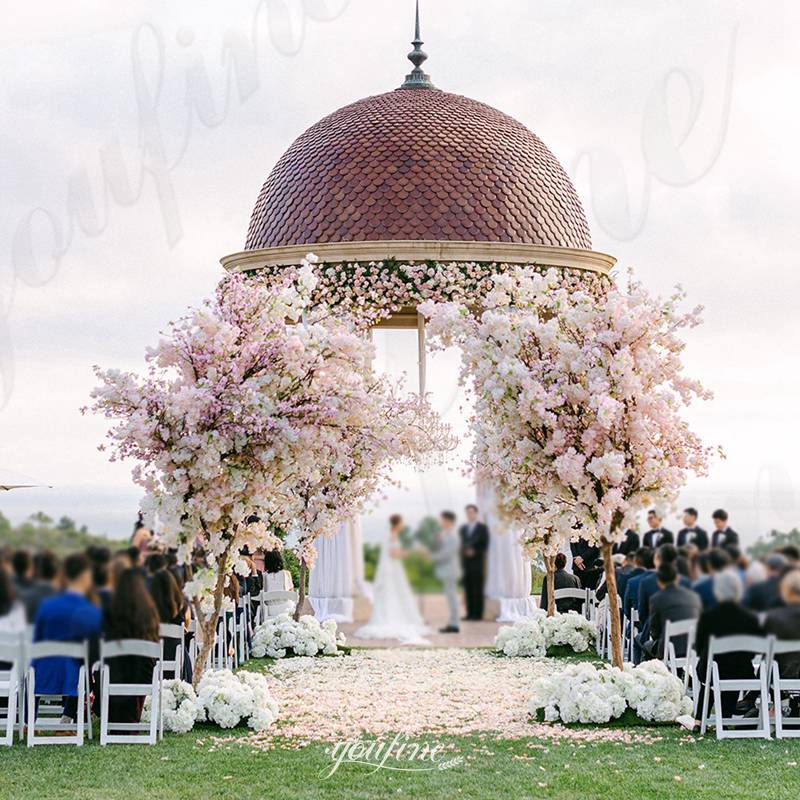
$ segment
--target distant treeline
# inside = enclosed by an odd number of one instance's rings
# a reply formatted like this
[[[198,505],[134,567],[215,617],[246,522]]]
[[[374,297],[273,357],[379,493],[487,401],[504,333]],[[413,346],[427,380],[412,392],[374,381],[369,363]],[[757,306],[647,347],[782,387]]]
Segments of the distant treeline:
[[[0,546],[37,551],[47,548],[61,555],[85,549],[90,546],[106,546],[115,550],[126,546],[126,541],[113,540],[103,536],[90,533],[85,525],[77,526],[76,522],[69,517],[63,516],[57,521],[42,512],[37,512],[20,524],[14,525],[0,512]]]

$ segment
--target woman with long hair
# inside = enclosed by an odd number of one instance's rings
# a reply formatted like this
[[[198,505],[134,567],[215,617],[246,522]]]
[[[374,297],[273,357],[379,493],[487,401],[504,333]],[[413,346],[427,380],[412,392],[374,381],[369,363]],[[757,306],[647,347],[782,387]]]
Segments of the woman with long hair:
[[[172,573],[167,570],[160,570],[152,576],[150,583],[150,591],[159,614],[161,623],[183,626],[184,632],[188,629],[191,618],[189,606]],[[173,661],[180,641],[170,638],[164,640],[163,656],[166,661]],[[182,678],[191,683],[191,665],[187,648],[184,645]]]
[[[108,614],[104,622],[104,639],[109,640],[135,639],[159,642],[159,615],[158,610],[148,590],[144,579],[139,571],[129,568],[118,573]],[[155,659],[137,656],[121,656],[108,661],[111,683],[130,683],[147,684],[151,682]],[[109,719],[113,722],[140,722],[144,701],[144,696],[111,696],[109,700]]]

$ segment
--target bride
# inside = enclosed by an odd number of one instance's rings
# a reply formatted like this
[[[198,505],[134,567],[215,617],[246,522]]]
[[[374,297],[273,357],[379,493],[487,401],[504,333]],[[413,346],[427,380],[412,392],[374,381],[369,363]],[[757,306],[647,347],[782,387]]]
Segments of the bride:
[[[399,535],[404,526],[403,519],[398,513],[390,517],[390,530],[388,538],[382,545],[378,564],[373,585],[373,609],[369,622],[354,633],[354,637],[364,639],[397,639],[403,644],[431,644],[423,635],[429,632],[422,619],[402,563],[403,551],[399,544]]]

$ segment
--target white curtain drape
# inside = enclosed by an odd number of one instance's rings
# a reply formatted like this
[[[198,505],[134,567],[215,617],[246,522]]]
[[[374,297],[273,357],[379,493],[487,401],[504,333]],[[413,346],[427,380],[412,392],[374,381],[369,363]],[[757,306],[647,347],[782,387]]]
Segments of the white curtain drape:
[[[525,557],[519,541],[519,533],[508,528],[500,519],[496,508],[494,488],[490,485],[478,484],[478,503],[490,532],[485,595],[499,601],[500,611],[496,621],[503,622],[512,622],[530,615],[536,607],[536,599],[531,593],[532,586],[531,565]]]
[[[335,534],[330,537],[320,537],[316,541],[318,555],[316,563],[309,576],[309,599],[316,617],[321,621],[333,619],[340,623],[353,622],[353,595],[367,593],[364,578],[363,550],[360,520],[356,519],[341,523]]]

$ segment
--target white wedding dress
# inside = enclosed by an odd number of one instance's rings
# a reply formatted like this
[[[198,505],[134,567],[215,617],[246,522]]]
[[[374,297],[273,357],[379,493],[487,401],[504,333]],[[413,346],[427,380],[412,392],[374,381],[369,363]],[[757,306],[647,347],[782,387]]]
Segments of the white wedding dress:
[[[382,546],[373,586],[373,609],[369,622],[357,630],[352,636],[362,639],[397,639],[403,644],[431,644],[423,635],[430,632],[424,623],[404,569],[402,559],[392,554],[392,543],[390,538]]]

